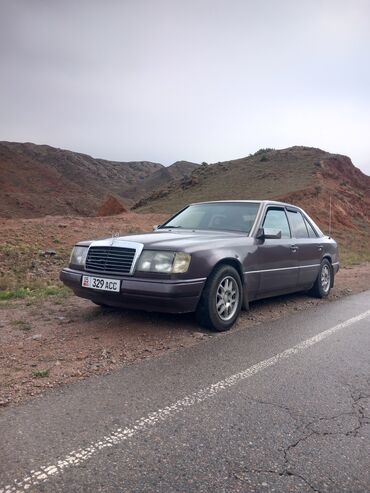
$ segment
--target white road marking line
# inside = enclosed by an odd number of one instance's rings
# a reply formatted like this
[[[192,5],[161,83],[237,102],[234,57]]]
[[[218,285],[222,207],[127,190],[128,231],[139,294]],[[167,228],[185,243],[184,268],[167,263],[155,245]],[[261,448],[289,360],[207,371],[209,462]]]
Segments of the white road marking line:
[[[32,471],[21,480],[15,479],[12,485],[0,486],[0,493],[21,493],[26,491],[30,488],[47,481],[53,477],[60,474],[68,467],[80,465],[104,448],[111,447],[119,444],[139,433],[179,413],[185,409],[210,398],[220,392],[235,385],[239,382],[251,377],[261,371],[305,350],[332,335],[338,331],[370,316],[370,309],[360,314],[330,328],[270,358],[256,364],[227,378],[189,395],[164,408],[153,412],[135,421],[132,427],[120,428],[92,443],[87,447],[74,450],[55,463],[43,466],[37,471]]]

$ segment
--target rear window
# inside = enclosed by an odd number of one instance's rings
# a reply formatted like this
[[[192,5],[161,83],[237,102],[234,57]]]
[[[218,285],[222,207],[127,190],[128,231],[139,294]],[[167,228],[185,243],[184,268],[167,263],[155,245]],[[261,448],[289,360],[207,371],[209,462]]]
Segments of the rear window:
[[[306,223],[301,213],[297,211],[297,212],[290,211],[288,210],[287,212],[290,224],[292,228],[292,231],[293,237],[298,238],[308,238],[309,236],[308,229],[307,231]]]
[[[305,222],[308,232],[310,238],[317,238],[318,235],[317,234],[312,225],[308,222],[306,218],[304,218]]]

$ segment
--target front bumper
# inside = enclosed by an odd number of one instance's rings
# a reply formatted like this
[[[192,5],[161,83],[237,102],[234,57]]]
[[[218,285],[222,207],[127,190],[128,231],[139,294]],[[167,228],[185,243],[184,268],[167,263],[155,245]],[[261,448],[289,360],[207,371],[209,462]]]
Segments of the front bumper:
[[[195,311],[201,295],[206,279],[172,280],[142,279],[142,278],[113,276],[104,274],[97,274],[74,270],[69,268],[64,268],[60,273],[60,280],[68,287],[72,289],[77,296],[88,299],[97,303],[118,307],[170,313],[183,313]],[[107,292],[81,287],[82,275],[88,275],[121,280],[121,289],[119,293]]]

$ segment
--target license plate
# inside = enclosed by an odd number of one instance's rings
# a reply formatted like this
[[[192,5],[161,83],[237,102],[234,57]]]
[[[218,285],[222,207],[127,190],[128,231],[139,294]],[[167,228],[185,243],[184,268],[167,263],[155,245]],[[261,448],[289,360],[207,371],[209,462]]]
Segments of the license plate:
[[[120,281],[118,280],[88,276],[82,276],[82,287],[95,289],[105,291],[120,292]]]

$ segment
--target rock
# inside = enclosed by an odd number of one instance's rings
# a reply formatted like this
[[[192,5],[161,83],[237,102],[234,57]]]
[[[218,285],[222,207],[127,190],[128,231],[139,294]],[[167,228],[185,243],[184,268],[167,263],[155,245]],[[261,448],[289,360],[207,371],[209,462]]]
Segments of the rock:
[[[41,340],[42,338],[42,334],[36,334],[34,335],[33,335],[31,339],[34,340]]]
[[[47,250],[44,252],[45,256],[53,256],[57,254],[58,253],[54,250]]]
[[[54,250],[50,250],[52,249],[48,250],[39,250],[38,253],[39,256],[43,256],[45,257],[49,256],[53,256],[57,254],[58,253]]]
[[[101,216],[100,217],[116,215],[120,214],[124,212],[128,212],[127,208],[116,198],[113,196],[109,196],[103,204],[102,204],[97,212],[97,216]]]

